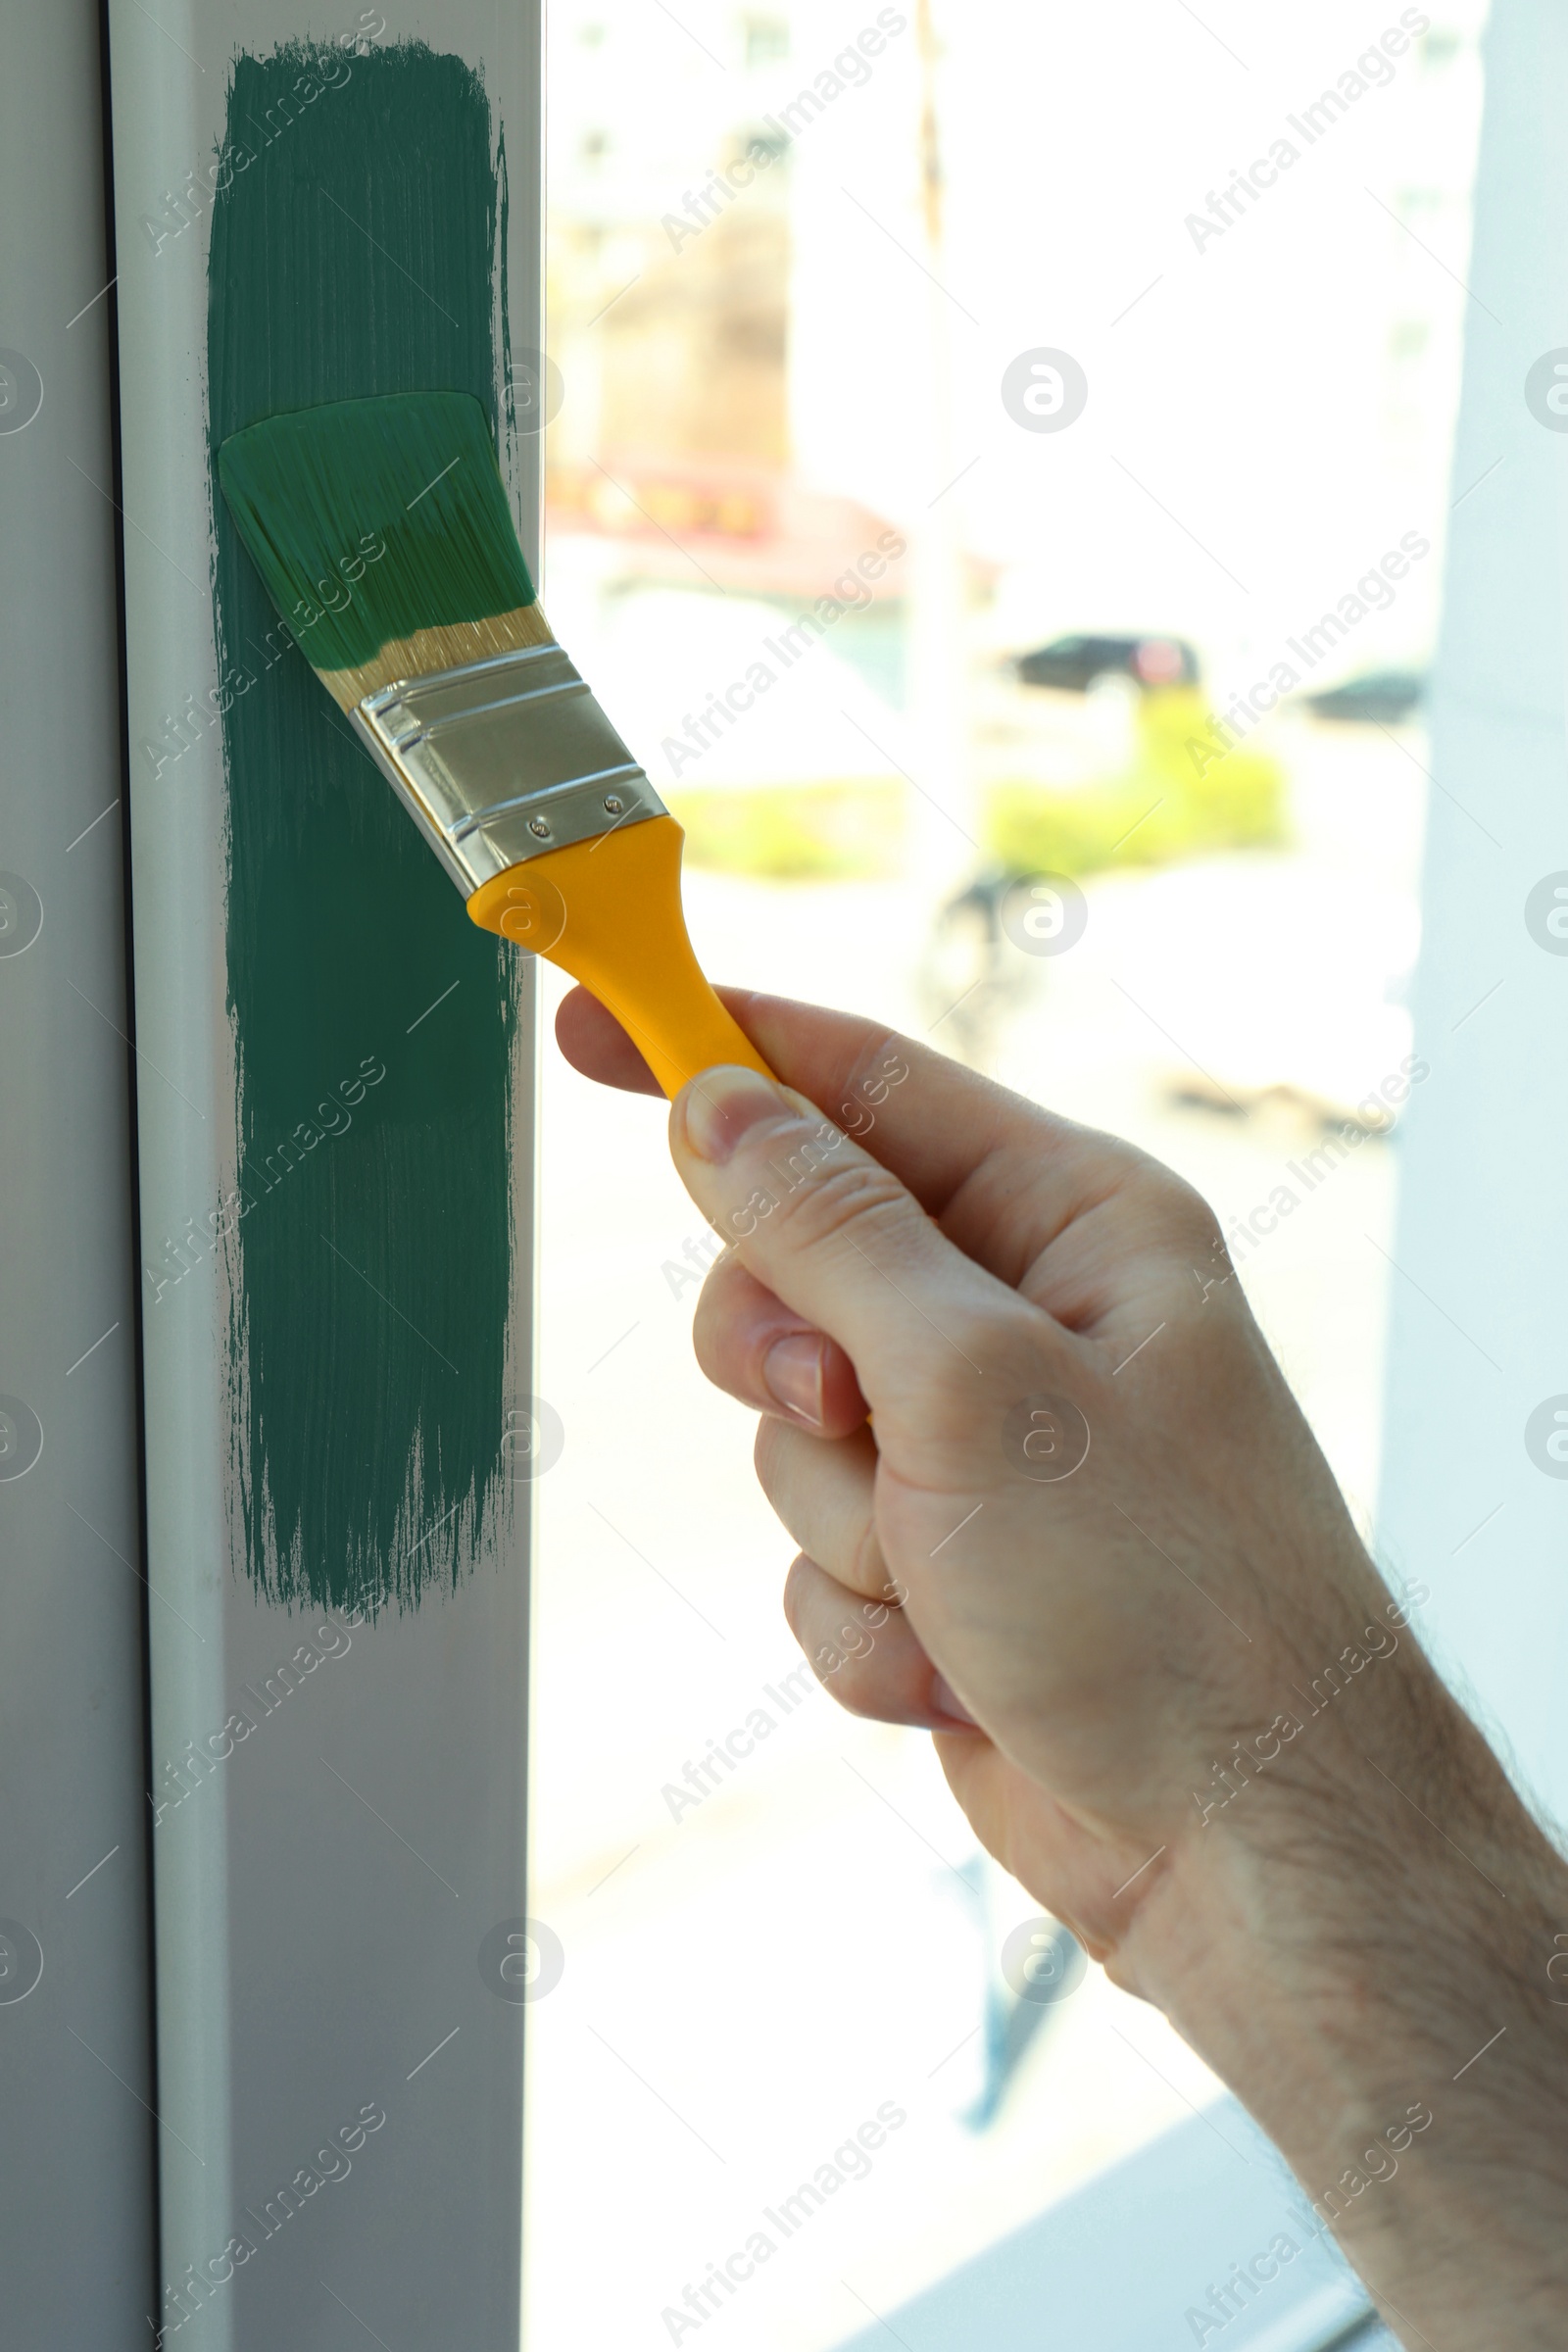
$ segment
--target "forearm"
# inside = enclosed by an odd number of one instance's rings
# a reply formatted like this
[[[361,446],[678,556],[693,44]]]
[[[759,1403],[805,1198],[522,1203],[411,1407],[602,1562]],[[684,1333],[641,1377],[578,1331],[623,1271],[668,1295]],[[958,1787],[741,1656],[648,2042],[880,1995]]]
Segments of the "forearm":
[[[1544,2352],[1568,2342],[1568,1985],[1547,1973],[1554,1954],[1568,1951],[1568,1870],[1525,1811],[1483,1740],[1414,1651],[1390,1662],[1376,1702],[1316,1725],[1283,1771],[1261,1776],[1189,1835],[1139,1915],[1123,1966],[1238,2094],[1285,2153],[1302,2185],[1304,2226],[1333,2230],[1405,2343],[1439,2352]]]

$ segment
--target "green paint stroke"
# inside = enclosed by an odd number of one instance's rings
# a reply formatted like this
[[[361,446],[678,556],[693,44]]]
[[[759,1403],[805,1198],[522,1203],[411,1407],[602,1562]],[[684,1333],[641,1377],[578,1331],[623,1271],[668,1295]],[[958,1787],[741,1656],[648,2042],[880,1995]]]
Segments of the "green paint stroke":
[[[269,1597],[294,1604],[414,1602],[431,1584],[451,1585],[493,1537],[507,1505],[501,1458],[511,1251],[512,1072],[520,968],[504,946],[469,923],[461,899],[278,622],[218,489],[216,451],[230,434],[277,412],[367,395],[442,389],[474,394],[493,433],[506,355],[496,290],[505,168],[481,80],[464,62],[414,43],[353,57],[332,46],[293,45],[235,62],[210,255],[208,355],[217,615],[227,786],[227,994],[236,1053],[239,1196],[231,1211],[228,1370],[235,1475],[250,1576]]]

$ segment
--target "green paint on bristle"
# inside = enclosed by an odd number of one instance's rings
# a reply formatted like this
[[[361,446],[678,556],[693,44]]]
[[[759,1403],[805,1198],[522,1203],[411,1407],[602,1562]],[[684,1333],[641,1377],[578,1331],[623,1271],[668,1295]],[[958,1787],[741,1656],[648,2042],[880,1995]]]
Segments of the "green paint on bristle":
[[[535,593],[516,538],[484,410],[469,393],[439,391],[350,400],[277,415],[228,437],[219,453],[220,482],[236,526],[275,604],[317,670],[363,666],[387,643],[425,628],[488,618],[534,603]]]

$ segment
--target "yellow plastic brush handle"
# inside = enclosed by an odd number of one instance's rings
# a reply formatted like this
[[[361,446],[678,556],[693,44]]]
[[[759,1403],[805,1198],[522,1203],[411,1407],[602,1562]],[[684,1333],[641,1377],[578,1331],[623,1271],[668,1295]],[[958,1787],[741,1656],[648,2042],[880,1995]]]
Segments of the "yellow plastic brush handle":
[[[683,832],[668,814],[644,819],[522,862],[481,886],[466,902],[471,920],[557,963],[579,981],[621,1022],[670,1099],[697,1072],[719,1063],[737,1063],[773,1075],[719,1001],[697,961],[686,929],[679,887]]]

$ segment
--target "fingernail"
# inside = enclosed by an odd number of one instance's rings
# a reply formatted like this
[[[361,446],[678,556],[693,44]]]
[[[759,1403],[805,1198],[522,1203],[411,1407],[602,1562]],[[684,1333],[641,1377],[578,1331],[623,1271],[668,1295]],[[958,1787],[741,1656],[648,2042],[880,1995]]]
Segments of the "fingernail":
[[[970,1728],[980,1728],[942,1675],[934,1672],[930,1688],[929,1702],[933,1709],[960,1725]]]
[[[823,1425],[823,1343],[810,1333],[797,1333],[778,1339],[766,1352],[761,1367],[764,1384],[776,1402],[800,1419],[818,1429]]]
[[[711,1164],[725,1163],[748,1129],[763,1118],[789,1112],[793,1107],[773,1079],[741,1065],[724,1065],[707,1071],[689,1085],[681,1099],[685,1137],[696,1155]]]

